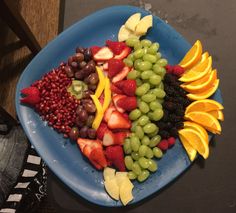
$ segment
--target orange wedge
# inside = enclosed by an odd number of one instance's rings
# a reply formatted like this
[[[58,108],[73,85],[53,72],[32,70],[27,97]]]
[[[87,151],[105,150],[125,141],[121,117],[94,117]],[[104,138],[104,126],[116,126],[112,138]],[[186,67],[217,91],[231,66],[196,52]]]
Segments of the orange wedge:
[[[204,52],[201,57],[200,63],[201,62],[207,58],[209,57],[209,53],[208,52]]]
[[[212,115],[217,119],[221,121],[224,121],[224,115],[222,111],[220,110],[215,110],[207,112]]]
[[[195,130],[201,134],[208,143],[209,141],[208,134],[206,130],[200,125],[196,123],[188,121],[185,121],[184,124],[184,128],[189,128]]]
[[[192,100],[199,100],[206,99],[212,95],[214,94],[217,89],[219,85],[219,79],[217,79],[213,82],[212,86],[203,92],[199,93],[191,93],[187,94],[187,97]]]
[[[212,115],[206,112],[191,112],[187,114],[185,114],[184,118],[187,120],[189,120],[201,125],[206,129],[211,132],[215,133],[220,134],[221,130],[221,126],[218,120]]]
[[[191,161],[193,161],[195,158],[197,153],[196,149],[193,148],[189,143],[187,139],[183,136],[179,134],[179,137],[182,143],[182,144],[184,147],[187,153],[190,160]]]
[[[198,111],[208,112],[209,111],[222,110],[224,107],[218,102],[214,100],[210,99],[203,99],[205,100],[200,100],[192,102],[186,109],[185,112],[185,114],[188,114],[189,112]]]
[[[195,81],[201,78],[207,74],[207,73],[211,71],[212,67],[212,57],[210,56],[204,60],[185,72],[179,80],[183,82],[190,82]]]
[[[191,48],[186,54],[182,60],[179,64],[181,66],[185,69],[188,69],[192,67],[199,61],[200,61],[202,53],[202,45],[200,41],[198,39],[193,46]]]
[[[185,140],[201,155],[202,155],[204,159],[207,159],[209,155],[209,148],[208,143],[203,137],[200,133],[195,130],[189,128],[185,128],[178,131],[179,133],[179,137],[182,138],[183,142]]]
[[[210,88],[213,83],[217,78],[217,71],[215,70],[213,70],[211,71],[201,78],[195,81],[189,83],[185,83],[181,85],[182,88],[191,93],[198,93],[203,92],[209,88]]]

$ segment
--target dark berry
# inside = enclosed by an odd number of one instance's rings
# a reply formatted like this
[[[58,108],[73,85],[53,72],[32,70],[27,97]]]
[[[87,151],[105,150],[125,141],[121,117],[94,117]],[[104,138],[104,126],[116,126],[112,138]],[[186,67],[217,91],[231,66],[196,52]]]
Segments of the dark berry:
[[[157,126],[158,126],[160,130],[165,129],[166,125],[165,122],[161,121],[159,121],[157,122]]]
[[[177,107],[176,111],[175,112],[176,115],[183,117],[185,113],[185,112],[182,107]]]
[[[173,102],[167,101],[169,102],[165,102],[163,103],[163,107],[169,111],[173,111],[177,108],[175,108],[175,104]]]
[[[180,121],[180,122],[175,123],[175,127],[178,129],[182,129],[184,126],[183,122]]]
[[[162,131],[159,131],[159,135],[164,139],[170,138],[169,137],[170,135],[168,131],[164,130],[160,130]]]
[[[170,131],[170,135],[176,138],[178,137],[178,129],[176,128],[172,128]]]
[[[165,129],[168,130],[172,128],[173,126],[171,122],[167,122],[165,125]]]

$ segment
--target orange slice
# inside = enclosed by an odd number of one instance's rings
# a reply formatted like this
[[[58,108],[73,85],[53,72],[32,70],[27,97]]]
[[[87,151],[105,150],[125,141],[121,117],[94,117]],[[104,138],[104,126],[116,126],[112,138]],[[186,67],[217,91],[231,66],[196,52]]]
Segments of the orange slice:
[[[204,60],[193,67],[189,70],[185,71],[185,72],[179,80],[183,82],[190,82],[195,81],[201,78],[207,74],[207,73],[211,71],[212,65],[212,57],[210,56]]]
[[[182,60],[179,64],[181,66],[185,69],[188,69],[192,67],[199,61],[200,61],[202,53],[202,45],[200,41],[198,39],[193,46],[191,48],[186,54]]]
[[[221,121],[224,121],[224,115],[222,111],[220,110],[215,110],[207,112],[212,115],[217,119]]]
[[[210,99],[203,99],[205,100],[200,100],[192,102],[186,109],[185,112],[185,114],[188,114],[190,112],[197,111],[201,111],[206,112],[210,111],[221,110],[225,108],[218,102],[214,100]]]
[[[187,120],[189,120],[201,125],[206,129],[211,132],[215,133],[220,134],[221,130],[221,126],[218,120],[212,115],[206,112],[191,112],[187,114],[185,114],[184,118]]]
[[[208,52],[204,52],[201,57],[200,63],[201,62],[207,58],[209,57],[209,53]]]
[[[201,134],[208,143],[209,141],[208,134],[206,130],[200,125],[196,123],[188,121],[185,121],[184,124],[184,128],[189,128],[195,130]]]
[[[182,144],[184,147],[187,153],[190,160],[191,161],[193,161],[195,158],[197,153],[196,149],[193,148],[189,143],[187,139],[183,136],[179,134],[179,137],[182,143]]]
[[[219,85],[219,79],[216,79],[210,88],[209,88],[203,92],[199,93],[191,93],[187,94],[187,97],[192,100],[199,100],[206,99],[212,95],[214,94],[217,89]]]
[[[179,130],[179,137],[182,138],[183,142],[185,140],[201,155],[202,155],[204,159],[207,159],[209,155],[209,148],[208,143],[203,137],[200,133],[195,130],[188,128],[183,129]]]
[[[182,88],[189,92],[198,93],[203,92],[209,88],[210,88],[213,83],[217,78],[217,71],[215,70],[213,70],[211,71],[201,78],[195,81],[189,83],[185,83],[181,85]]]

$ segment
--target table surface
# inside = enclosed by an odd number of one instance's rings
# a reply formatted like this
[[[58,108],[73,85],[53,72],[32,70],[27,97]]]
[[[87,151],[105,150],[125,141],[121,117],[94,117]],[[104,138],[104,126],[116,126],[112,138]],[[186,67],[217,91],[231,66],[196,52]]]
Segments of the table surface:
[[[236,212],[236,143],[234,139],[235,124],[236,118],[235,107],[236,94],[234,93],[236,74],[235,66],[236,46],[235,36],[236,32],[235,22],[236,18],[236,0],[221,1],[217,0],[200,0],[196,1],[182,0],[148,0],[147,2],[131,0],[102,0],[98,1],[94,0],[75,0],[65,0],[64,29],[88,15],[98,10],[109,6],[123,4],[144,7],[151,10],[156,15],[165,20],[186,38],[191,43],[198,39],[202,41],[205,50],[208,50],[213,57],[213,66],[217,68],[220,79],[220,86],[224,101],[225,111],[225,120],[222,126],[223,130],[222,136],[217,136],[211,144],[209,160],[204,161],[200,158],[196,160],[189,170],[168,186],[158,194],[153,197],[148,199],[136,206],[119,209],[113,209],[112,212],[172,212],[176,211],[181,212]],[[49,199],[53,202],[54,206],[58,212],[102,212],[111,211],[111,209],[105,209],[89,203],[76,195],[72,192],[52,174],[50,174],[48,184]]]

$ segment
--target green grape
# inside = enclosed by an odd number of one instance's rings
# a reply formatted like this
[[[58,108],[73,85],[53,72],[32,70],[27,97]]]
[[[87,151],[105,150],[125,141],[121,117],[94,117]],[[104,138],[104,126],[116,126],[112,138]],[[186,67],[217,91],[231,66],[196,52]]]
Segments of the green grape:
[[[156,130],[152,133],[147,134],[148,137],[151,138],[157,135],[159,131],[159,128],[156,129],[158,130]]]
[[[158,167],[157,163],[153,160],[151,159],[149,159],[148,162],[149,165],[148,168],[149,171],[153,172],[157,171]]]
[[[163,154],[162,150],[160,148],[156,147],[153,148],[153,153],[156,158],[162,158]]]
[[[144,145],[148,146],[150,144],[150,140],[148,136],[144,135],[144,136],[141,141],[142,145]]]
[[[138,162],[136,161],[135,161],[132,166],[132,170],[136,175],[140,175],[142,171],[140,167]]]
[[[153,158],[154,155],[152,149],[149,147],[148,146],[146,153],[146,155],[145,156],[150,159]]]
[[[145,70],[147,71],[143,71],[141,74],[141,78],[144,80],[146,80],[150,78],[154,73],[154,72],[150,70]]]
[[[157,62],[157,64],[158,64],[163,67],[167,65],[168,63],[168,61],[166,59],[162,58],[163,59],[159,59]]]
[[[150,40],[144,39],[140,41],[142,42],[141,43],[143,47],[149,47],[153,44],[152,43]]]
[[[148,48],[147,53],[154,55],[156,54],[159,48],[159,44],[158,43],[154,43]]]
[[[145,113],[149,112],[150,108],[149,110],[149,105],[146,103],[142,101],[138,104],[138,106],[139,108],[142,113],[147,114]]]
[[[162,109],[155,109],[152,114],[152,120],[157,121],[158,121],[163,117],[164,113]]]
[[[131,156],[133,160],[138,160],[140,156],[139,156],[138,152],[133,152],[132,151]]]
[[[134,62],[134,68],[137,70],[139,70],[139,66],[142,61],[141,59],[136,59]]]
[[[137,178],[139,182],[142,182],[146,180],[150,174],[148,170],[142,170],[140,174],[139,174]]]
[[[156,101],[161,104],[164,102],[164,99],[157,98]]]
[[[134,50],[137,50],[142,49],[142,44],[140,43],[138,43],[134,45]]]
[[[133,53],[129,54],[129,56],[127,58],[133,61],[133,63],[135,59]]]
[[[164,85],[162,81],[158,86],[157,88],[164,90]]]
[[[126,57],[123,61],[128,67],[132,67],[133,65],[133,61],[127,58]]]
[[[132,122],[131,131],[134,132],[135,132],[135,129],[138,124],[138,120],[136,120]]]
[[[137,70],[133,70],[129,72],[127,76],[127,79],[134,79],[134,80],[138,78],[140,76],[140,72],[137,71]]]
[[[128,177],[130,180],[134,180],[138,177],[137,176],[133,171],[129,171],[128,173]]]
[[[144,102],[149,103],[155,100],[156,98],[157,97],[153,94],[146,94],[141,97],[141,98]]]
[[[139,70],[143,70],[142,71],[146,70],[150,70],[152,67],[152,63],[148,61],[143,61],[139,63],[138,66]]]
[[[158,127],[153,123],[149,123],[147,124],[143,127],[143,131],[148,134],[151,133],[152,133],[156,131]]]
[[[153,70],[156,74],[160,75],[161,72],[162,74],[163,69],[162,71],[163,67],[162,67],[158,64],[154,64],[153,66]]]
[[[141,168],[146,169],[150,166],[149,165],[148,159],[147,159],[144,157],[140,157],[138,160],[138,162],[141,167]]]
[[[161,77],[158,75],[151,75],[149,79],[149,82],[154,85],[158,85],[161,81]],[[141,76],[142,78],[142,75]]]
[[[135,58],[137,59],[142,58],[144,54],[144,50],[143,49],[139,49],[135,51],[134,50],[134,54],[133,52]]]
[[[166,94],[164,90],[157,88],[156,87],[153,91],[157,98],[161,99],[165,97]]]
[[[138,120],[138,124],[142,126],[143,126],[149,123],[150,121],[148,116],[144,115],[142,115]]]
[[[135,152],[137,152],[139,148],[140,144],[140,141],[138,137],[136,136],[131,136],[130,138],[131,144],[130,142],[132,150]]]
[[[141,140],[144,136],[144,134],[143,130],[141,126],[136,126],[135,131],[136,136]]]
[[[133,160],[131,156],[125,156],[124,160],[126,168],[129,170],[132,170]]]
[[[144,47],[143,50],[144,50],[144,54],[146,54],[148,50],[148,47]]]
[[[140,42],[138,38],[131,37],[133,38],[128,38],[126,41],[127,46],[134,47],[137,43],[141,43]]]
[[[151,138],[150,142],[149,147],[153,148],[154,147],[161,141],[161,139],[160,135],[155,135],[155,136]]]
[[[142,114],[140,110],[139,109],[136,109],[132,110],[129,114],[130,121],[131,120],[137,120],[141,115]]]
[[[124,142],[123,148],[125,153],[126,154],[130,154],[132,151],[131,147],[130,140],[129,138],[126,138]]]
[[[150,88],[150,85],[147,83],[145,83],[143,84],[137,88],[135,93],[137,96],[141,96],[147,93]]]
[[[147,54],[146,53],[143,57],[144,62],[145,61],[148,61],[152,63],[155,63],[156,61],[157,60],[155,55]]]
[[[157,60],[159,60],[162,56],[163,55],[159,52],[156,53]]]
[[[144,157],[146,153],[147,149],[147,146],[146,145],[142,145],[139,147],[139,151],[138,152],[140,157]]]
[[[141,79],[137,78],[136,81],[136,83],[137,87],[141,86],[143,83]]]
[[[156,109],[162,109],[162,105],[158,102],[156,101],[154,101],[149,104],[149,108],[154,111]]]

